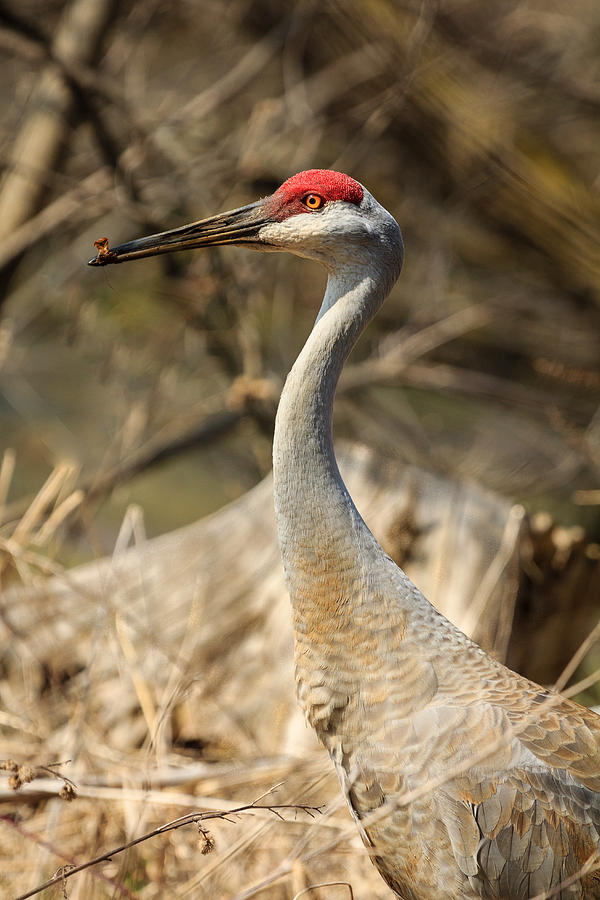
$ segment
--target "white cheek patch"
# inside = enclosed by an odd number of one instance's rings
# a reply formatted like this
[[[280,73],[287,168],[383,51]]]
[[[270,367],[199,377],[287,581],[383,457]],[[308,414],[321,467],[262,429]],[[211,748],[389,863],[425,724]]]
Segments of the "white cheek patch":
[[[278,246],[284,249],[293,247],[296,252],[303,246],[308,250],[319,250],[324,251],[335,242],[339,244],[340,238],[354,232],[365,231],[364,224],[355,205],[344,201],[331,201],[320,211],[295,214],[280,222],[267,223],[259,232],[259,239]]]
[[[316,236],[320,233],[314,227],[313,215],[309,213],[301,213],[290,217],[281,222],[274,222],[267,224],[261,228],[258,235],[260,240],[280,246],[284,249],[288,246],[296,246],[310,238]]]

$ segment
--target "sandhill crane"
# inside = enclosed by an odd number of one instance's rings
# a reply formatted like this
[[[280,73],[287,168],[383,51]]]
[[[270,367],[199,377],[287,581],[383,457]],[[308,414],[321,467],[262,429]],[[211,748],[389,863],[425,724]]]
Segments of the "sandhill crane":
[[[100,252],[90,265],[116,263],[188,248],[233,244],[264,251],[283,250],[321,262],[328,271],[327,289],[313,329],[287,379],[277,413],[273,452],[276,519],[287,585],[292,602],[298,696],[305,713],[332,758],[361,835],[382,877],[402,900],[438,900],[442,898],[494,898],[512,900],[535,897],[600,898],[600,716],[521,677],[490,657],[439,613],[377,543],[357,511],[337,469],[332,440],[332,410],[336,384],[350,350],[397,280],[404,259],[399,225],[359,182],[334,171],[312,170],[293,176],[268,198],[195,223],[110,248],[106,239],[96,243]]]

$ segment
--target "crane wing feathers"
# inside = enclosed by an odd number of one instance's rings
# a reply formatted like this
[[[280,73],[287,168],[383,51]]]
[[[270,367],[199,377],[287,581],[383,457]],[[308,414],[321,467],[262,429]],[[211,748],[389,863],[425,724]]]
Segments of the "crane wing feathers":
[[[593,791],[600,792],[600,717],[593,712],[565,698],[561,698],[558,702],[547,706],[541,702],[539,715],[519,728],[519,720],[523,720],[523,713],[516,715],[510,708],[506,710],[510,723],[516,729],[520,742],[541,761],[550,767],[565,770],[587,787]],[[548,695],[554,700],[554,695]]]
[[[478,730],[468,736],[472,746],[476,746],[477,731],[490,739],[513,730],[512,763],[498,759],[498,752],[449,784],[447,789],[471,814],[478,831],[478,850],[472,855],[473,832],[453,809],[448,831],[456,862],[482,897],[518,900],[537,896],[570,879],[573,883],[555,896],[574,898],[600,897],[600,717],[571,701],[536,687],[535,699],[532,704],[531,691],[523,692],[512,704],[506,694],[502,708],[488,703],[475,703],[469,709],[469,721],[478,723]]]
[[[555,706],[540,704],[540,714],[531,719],[531,706],[524,710],[506,709],[485,701],[464,705],[440,703],[438,693],[423,710],[388,725],[384,740],[355,757],[354,775],[346,785],[350,805],[367,830],[362,836],[377,849],[382,842],[382,825],[370,826],[368,815],[389,803],[387,843],[392,833],[397,845],[418,846],[422,837],[424,846],[433,839],[432,823],[443,823],[443,833],[436,832],[438,845],[447,844],[459,868],[477,896],[491,900],[519,900],[537,896],[571,878],[572,885],[555,895],[560,898],[600,898],[600,868],[587,870],[590,859],[600,852],[600,796],[595,787],[600,777],[596,715],[560,697]],[[426,789],[428,781],[433,787],[424,799],[406,806],[403,798],[421,784]],[[398,862],[388,877],[409,879],[411,874],[399,871]],[[482,756],[487,741],[491,752]],[[439,784],[446,771],[449,778]]]
[[[457,829],[455,812],[448,828],[451,845],[458,865],[482,897],[518,900],[536,896],[571,878],[574,882],[564,897],[600,897],[600,874],[598,870],[586,872],[586,865],[598,854],[600,843],[600,799],[597,794],[579,784],[563,771],[530,770],[523,768],[513,770],[501,779],[477,785],[483,799],[474,805],[470,799],[470,790],[456,783],[458,793],[447,803],[450,810],[457,799],[468,809],[478,832],[478,847],[475,855],[467,853],[473,846],[473,830],[462,825]]]

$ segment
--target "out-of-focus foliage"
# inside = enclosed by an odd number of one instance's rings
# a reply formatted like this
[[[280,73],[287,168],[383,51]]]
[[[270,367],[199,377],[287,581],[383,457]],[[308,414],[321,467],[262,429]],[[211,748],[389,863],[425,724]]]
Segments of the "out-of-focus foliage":
[[[319,769],[254,756],[272,751],[243,718],[249,709],[223,707],[224,685],[242,687],[261,715],[260,699],[270,680],[257,663],[253,682],[241,683],[222,660],[242,651],[256,663],[280,621],[260,617],[251,603],[225,621],[182,566],[177,572],[189,602],[189,620],[173,620],[168,589],[155,598],[143,577],[168,554],[169,538],[146,572],[130,567],[131,588],[113,584],[124,547],[203,516],[250,489],[270,468],[271,434],[280,387],[313,322],[325,279],[321,269],[303,260],[230,248],[176,255],[101,270],[86,268],[95,239],[108,236],[112,244],[241,205],[272,190],[301,168],[330,167],[351,173],[396,216],[405,234],[406,258],[402,277],[344,371],[336,407],[336,434],[364,442],[399,465],[407,462],[492,489],[533,514],[529,532],[511,537],[511,601],[501,610],[508,662],[551,681],[565,661],[564,631],[588,631],[598,583],[600,509],[600,5],[594,0],[304,0],[123,0],[0,0],[0,68],[4,85],[0,137],[0,542],[1,628],[8,637],[2,661],[0,735],[4,755],[23,753],[22,763],[46,766],[45,749],[70,756],[85,775],[85,798],[67,814],[42,792],[25,825],[6,820],[0,875],[23,890],[42,881],[70,851],[80,860],[165,820],[160,803],[193,806],[196,794],[248,800],[284,777],[289,797],[320,800],[327,792]],[[103,867],[93,896],[195,896],[209,883],[230,898],[241,885],[255,884],[307,838],[301,823],[272,838],[259,821],[225,846],[220,862],[198,866],[195,837],[181,834]],[[354,848],[314,862],[311,879],[341,871],[364,896],[388,896],[384,885]],[[82,603],[61,566],[113,551],[117,564],[96,597],[96,569],[84,570]],[[288,897],[307,886],[309,876],[294,859],[293,871],[268,896]],[[421,540],[409,516],[399,517],[397,554]],[[597,659],[589,652],[579,672],[597,702]],[[310,833],[318,847],[345,826],[334,821]],[[215,642],[208,667],[197,632]],[[230,570],[207,571],[206,582],[219,575],[225,595]],[[284,710],[269,707],[275,726],[284,732]],[[235,587],[242,602],[253,594],[241,577]],[[146,765],[156,787],[146,805]],[[47,590],[38,573],[60,573]],[[168,798],[164,792],[186,782],[189,788]],[[223,519],[232,530],[239,505]]]
[[[406,269],[386,307],[356,353],[364,359],[401,347],[406,338],[471,306],[482,314],[421,343],[407,366],[396,364],[387,378],[367,373],[360,388],[339,400],[338,432],[381,446],[388,453],[468,477],[597,530],[598,400],[600,394],[599,105],[597,44],[600,12],[596,3],[444,2],[189,2],[106,5],[106,21],[94,27],[104,35],[85,57],[65,67],[76,88],[60,143],[43,170],[32,169],[23,132],[36,127],[41,72],[53,69],[43,37],[58,33],[73,8],[82,19],[87,3],[19,3],[2,31],[4,97],[1,214],[15,177],[39,183],[35,218],[16,224],[0,214],[4,270],[1,415],[3,440],[19,452],[12,497],[28,493],[58,460],[68,456],[93,481],[163,433],[166,444],[210,415],[234,408],[244,413],[206,446],[201,439],[160,469],[146,472],[116,492],[99,543],[109,547],[118,511],[132,498],[143,502],[151,531],[158,532],[217,506],[254,483],[269,466],[269,432],[279,387],[311,324],[323,282],[322,272],[305,262],[229,249],[102,271],[85,270],[94,238],[107,235],[115,242],[231,207],[270,191],[291,173],[306,167],[336,167],[360,179],[399,218],[406,240]]]

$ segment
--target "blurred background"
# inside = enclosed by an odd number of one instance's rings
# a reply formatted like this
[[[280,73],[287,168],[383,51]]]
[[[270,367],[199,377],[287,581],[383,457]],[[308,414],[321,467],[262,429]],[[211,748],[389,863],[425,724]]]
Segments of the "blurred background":
[[[326,279],[321,269],[303,260],[230,248],[176,255],[100,270],[85,267],[99,237],[114,244],[251,202],[303,168],[338,168],[364,184],[401,224],[407,253],[402,277],[352,357],[336,405],[336,438],[365,445],[374,456],[369,478],[384,464],[400,474],[408,465],[497,498],[498,508],[522,510],[512,641],[503,639],[501,657],[539,680],[553,681],[598,619],[600,582],[600,7],[595,0],[499,0],[491,5],[468,0],[147,0],[143,3],[91,0],[1,0],[0,63],[3,78],[0,206],[0,578],[13,603],[47,601],[45,579],[127,545],[183,527],[241,497],[269,473],[273,421],[283,380],[312,326]],[[5,704],[48,722],[45,733],[30,729],[30,761],[74,712],[67,688],[87,663],[57,663],[55,655],[18,662],[5,662]],[[114,880],[135,896],[181,895],[138,859]],[[54,870],[35,841],[29,877],[33,885]],[[600,663],[594,653],[578,657],[570,673],[587,678]],[[24,742],[22,725],[4,721],[6,749]],[[96,880],[68,896],[117,896]],[[5,640],[27,640],[4,609]],[[47,826],[48,805],[35,807],[38,831]],[[202,758],[202,740],[194,731],[186,748]],[[145,732],[134,739],[135,752],[154,743]],[[235,896],[219,882],[205,896]],[[600,700],[590,677],[585,702]],[[194,867],[174,842],[178,865]],[[294,896],[289,884],[271,896]],[[120,829],[136,829],[125,814]]]

